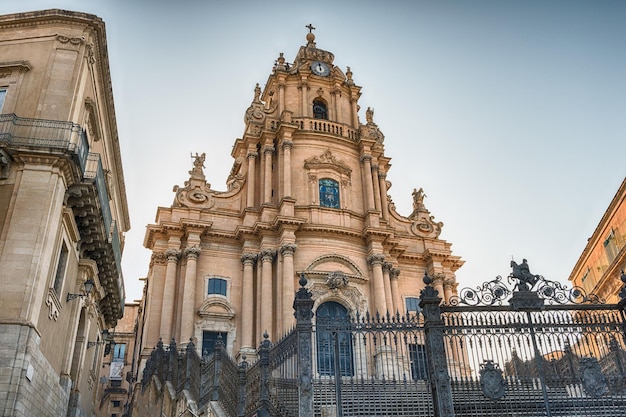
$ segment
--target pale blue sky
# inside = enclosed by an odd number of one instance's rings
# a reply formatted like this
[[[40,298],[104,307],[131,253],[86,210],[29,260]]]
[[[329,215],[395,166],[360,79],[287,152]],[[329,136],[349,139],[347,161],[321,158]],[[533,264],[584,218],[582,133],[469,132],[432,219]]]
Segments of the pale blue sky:
[[[423,187],[427,195],[425,204],[437,221],[445,222],[441,237],[453,243],[453,251],[467,262],[456,274],[461,286],[473,286],[499,275],[507,276],[511,257],[528,259],[532,272],[564,282],[626,173],[626,1],[306,1],[279,1],[1,0],[0,14],[59,7],[96,14],[106,22],[113,86],[132,227],[127,235],[123,263],[128,301],[141,296],[140,278],[147,274],[150,253],[142,245],[146,224],[153,222],[157,206],[169,206],[173,200],[172,185],[183,185],[191,165],[190,152],[207,152],[206,175],[215,190],[223,190],[232,162],[230,152],[233,141],[243,133],[243,116],[252,99],[255,82],[263,86],[280,51],[290,63],[305,40],[305,24],[313,23],[318,47],[335,53],[335,65],[352,68],[355,82],[362,86],[361,113],[369,106],[375,109],[374,119],[385,135],[386,155],[392,158],[390,194],[401,214],[410,214],[413,188]]]

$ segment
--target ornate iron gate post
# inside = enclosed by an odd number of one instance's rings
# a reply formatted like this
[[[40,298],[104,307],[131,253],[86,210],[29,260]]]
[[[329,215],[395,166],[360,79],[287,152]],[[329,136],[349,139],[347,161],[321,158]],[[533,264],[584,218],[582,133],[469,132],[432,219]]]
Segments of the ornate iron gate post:
[[[313,314],[312,309],[314,303],[311,292],[305,288],[307,281],[303,273],[299,281],[300,287],[296,294],[293,306],[295,311],[297,339],[297,361],[299,380],[299,417],[313,417],[313,410],[312,359],[312,318]]]
[[[444,325],[441,317],[440,304],[442,300],[438,295],[438,291],[431,286],[433,280],[425,274],[423,280],[426,285],[424,289],[420,292],[421,297],[420,306],[423,311],[425,321],[424,323],[425,345],[428,366],[429,378],[431,385],[433,400],[434,413],[436,417],[455,417],[450,380],[447,365],[446,355],[443,337],[444,329]]]
[[[246,390],[247,376],[248,364],[246,360],[246,356],[243,355],[241,364],[239,365],[238,372],[239,379],[238,402],[238,417],[245,417],[246,395]]]
[[[270,417],[269,408],[269,378],[270,374],[269,367],[269,353],[271,345],[267,332],[263,334],[264,339],[261,343],[259,350],[260,378],[260,407],[257,412],[258,417]]]
[[[210,390],[211,394],[211,401],[219,401],[219,387],[220,381],[221,363],[223,352],[224,346],[220,335],[217,340],[215,344],[213,355],[214,358],[213,377]]]

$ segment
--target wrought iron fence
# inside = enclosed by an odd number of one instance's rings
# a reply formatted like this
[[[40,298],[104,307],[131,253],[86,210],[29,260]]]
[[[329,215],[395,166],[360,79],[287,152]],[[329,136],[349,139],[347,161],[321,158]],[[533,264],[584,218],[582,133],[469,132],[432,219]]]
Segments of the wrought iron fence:
[[[200,372],[198,389],[188,383],[190,392],[198,393],[199,404],[206,404],[209,398],[220,402],[228,416],[300,416],[305,417],[436,416],[440,417],[509,416],[547,417],[584,416],[626,416],[626,357],[625,320],[626,290],[622,291],[624,300],[618,305],[592,302],[598,300],[576,288],[570,289],[539,276],[528,275],[527,266],[508,276],[515,285],[512,290],[501,277],[473,290],[464,289],[451,305],[442,305],[429,277],[425,277],[420,303],[421,311],[404,316],[346,316],[320,315],[313,321],[312,295],[306,288],[306,280],[302,278],[294,305],[297,321],[295,330],[272,347],[266,336],[258,351],[258,361],[248,368],[247,363],[236,365],[220,347],[212,357],[202,359],[201,366],[183,366],[189,364],[157,347],[147,364],[144,377],[155,375],[183,386],[189,377],[177,377],[177,372]],[[188,344],[187,355],[193,355]]]

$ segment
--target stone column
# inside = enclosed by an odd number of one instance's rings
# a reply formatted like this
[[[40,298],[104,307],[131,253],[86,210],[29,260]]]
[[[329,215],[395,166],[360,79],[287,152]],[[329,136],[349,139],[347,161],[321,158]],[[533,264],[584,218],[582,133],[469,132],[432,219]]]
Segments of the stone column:
[[[261,331],[262,333],[267,332],[271,339],[273,336],[273,322],[272,318],[273,308],[272,265],[276,253],[274,250],[264,249],[259,254],[262,264],[261,290],[260,311],[260,319]]]
[[[258,157],[258,153],[253,151],[249,151],[247,155],[248,161],[247,189],[247,198],[246,207],[254,207],[255,186],[256,184],[255,174],[256,158]]]
[[[151,257],[148,280],[148,293],[146,297],[147,306],[144,314],[146,326],[143,336],[143,346],[155,346],[161,336],[161,324],[164,295],[166,269],[167,261],[167,257],[165,252],[153,252]]]
[[[376,310],[374,314],[378,313],[384,315],[387,311],[384,281],[382,267],[384,260],[384,255],[380,254],[373,254],[368,257],[368,261],[372,267],[372,274],[374,302],[374,306]]]
[[[378,175],[379,185],[380,190],[381,206],[382,211],[383,219],[387,220],[389,219],[389,215],[387,195],[386,173],[378,171]]]
[[[184,251],[184,255],[187,260],[185,272],[183,295],[183,301],[181,315],[180,342],[186,342],[193,338],[194,334],[195,314],[196,307],[195,302],[196,301],[195,296],[197,260],[201,252],[200,246],[189,246]]]
[[[176,279],[177,273],[178,260],[181,254],[181,250],[177,249],[169,249],[166,251],[167,263],[164,288],[163,300],[161,316],[160,335],[163,340],[170,340],[172,337],[172,328],[174,308],[175,298]]]
[[[284,197],[291,197],[292,192],[291,169],[291,149],[293,145],[293,142],[289,140],[285,140],[282,144],[283,150],[283,155],[284,191]]]
[[[253,335],[254,313],[254,300],[253,289],[254,285],[253,280],[253,270],[257,255],[252,253],[246,253],[241,256],[241,260],[243,264],[242,300],[241,309],[241,350],[249,349],[254,352]]]
[[[432,285],[442,299],[444,299],[445,296],[443,284],[445,276],[445,274],[441,273],[436,273],[433,275],[432,282],[433,280]]]
[[[372,179],[374,190],[374,199],[375,207],[377,211],[381,211],[381,200],[379,178],[378,172],[380,167],[376,164],[372,166],[372,170],[371,174],[373,178]]]
[[[294,322],[294,318],[292,308],[293,300],[295,296],[294,277],[294,263],[293,256],[297,247],[295,244],[289,243],[281,246],[280,249],[283,259],[283,275],[282,279],[283,283],[282,296],[282,334],[291,329]]]
[[[264,190],[263,203],[271,203],[272,179],[272,156],[275,150],[274,146],[265,146],[264,149],[265,162],[264,163]]]
[[[448,305],[454,293],[456,287],[456,283],[454,279],[450,278],[444,278],[443,283],[444,293],[445,297],[444,302]]]
[[[390,276],[390,272],[393,268],[392,264],[388,262],[384,262],[382,266],[385,294],[385,300],[387,309],[390,314],[395,314],[395,312],[392,295],[391,283]]]
[[[398,312],[403,315],[405,309],[403,308],[401,296],[398,287],[398,277],[400,273],[399,269],[394,268],[390,270],[391,290],[392,294],[394,313]]]
[[[372,178],[371,161],[372,157],[370,154],[365,154],[361,156],[362,168],[362,176],[364,180],[364,194],[366,197],[364,211],[365,209],[365,213],[371,209],[375,208],[374,201],[373,189]]]

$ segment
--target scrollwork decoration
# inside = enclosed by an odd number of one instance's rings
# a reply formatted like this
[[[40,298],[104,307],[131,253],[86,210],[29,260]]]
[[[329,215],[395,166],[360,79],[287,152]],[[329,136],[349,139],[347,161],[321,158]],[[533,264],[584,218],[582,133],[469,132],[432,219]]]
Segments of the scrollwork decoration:
[[[448,301],[448,305],[501,305],[515,293],[536,293],[539,298],[544,300],[551,304],[565,304],[604,303],[603,299],[594,294],[587,294],[583,288],[576,286],[570,288],[556,281],[546,279],[541,275],[530,274],[526,261],[519,265],[512,261],[511,265],[514,271],[507,277],[507,282],[499,275],[494,279],[486,282],[475,288],[466,287],[460,290],[458,296],[454,296]]]

